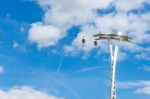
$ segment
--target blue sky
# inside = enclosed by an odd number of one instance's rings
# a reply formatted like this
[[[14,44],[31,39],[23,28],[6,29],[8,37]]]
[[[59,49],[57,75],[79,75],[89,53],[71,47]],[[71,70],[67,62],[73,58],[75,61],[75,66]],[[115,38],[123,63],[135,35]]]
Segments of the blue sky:
[[[149,0],[137,0],[133,1],[127,0],[74,0],[31,0],[1,0],[0,3],[0,99],[11,99],[9,98],[18,99],[22,98],[25,99],[97,99],[101,98],[105,99],[109,99],[110,79],[110,62],[108,49],[105,41],[103,42],[99,42],[98,47],[93,47],[93,39],[92,35],[100,31],[109,32],[120,31],[133,37],[133,44],[123,43],[120,46],[117,65],[117,99],[150,99],[150,29],[150,4]],[[87,43],[83,46],[81,42],[83,36],[87,39]]]

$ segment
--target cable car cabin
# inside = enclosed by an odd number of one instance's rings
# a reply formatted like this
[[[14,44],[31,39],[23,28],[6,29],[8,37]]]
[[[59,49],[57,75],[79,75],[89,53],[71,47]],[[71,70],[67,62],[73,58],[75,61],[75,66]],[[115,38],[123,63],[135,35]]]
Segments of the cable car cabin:
[[[82,42],[83,45],[84,43],[85,45],[86,41],[83,37]]]

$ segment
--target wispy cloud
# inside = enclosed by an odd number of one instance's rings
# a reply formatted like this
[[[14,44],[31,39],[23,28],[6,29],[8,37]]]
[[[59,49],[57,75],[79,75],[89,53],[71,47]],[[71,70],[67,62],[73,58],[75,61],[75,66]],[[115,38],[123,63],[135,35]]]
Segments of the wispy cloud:
[[[135,56],[135,57],[140,60],[142,59],[143,60],[150,60],[149,53],[144,53],[146,52],[138,54]]]
[[[138,70],[147,71],[145,72],[150,72],[150,66],[146,65],[144,66],[140,66],[136,69]]]
[[[14,39],[13,44],[13,48],[16,49],[20,46],[18,43],[18,41],[17,43]]]
[[[134,92],[134,93],[139,94],[146,94],[150,95],[150,86],[148,87],[140,88],[135,91]]]
[[[117,82],[118,89],[119,88],[128,89],[132,89],[133,88],[134,89],[133,93],[140,94],[149,94],[150,96],[150,81],[136,81],[134,82]]]
[[[81,69],[75,72],[74,74],[78,74],[83,73],[95,71],[99,69],[103,69],[105,67],[101,66],[103,67],[97,66],[93,67],[92,65],[92,67],[84,68]]]
[[[150,66],[144,66],[144,70],[150,72]]]
[[[0,73],[3,73],[4,72],[4,68],[1,64],[0,66]]]

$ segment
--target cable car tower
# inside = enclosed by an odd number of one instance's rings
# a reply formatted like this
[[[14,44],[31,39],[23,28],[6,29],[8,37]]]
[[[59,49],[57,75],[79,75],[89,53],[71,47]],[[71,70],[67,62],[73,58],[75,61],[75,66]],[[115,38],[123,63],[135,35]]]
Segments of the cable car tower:
[[[110,99],[116,99],[116,64],[118,51],[119,45],[121,41],[127,42],[131,42],[132,38],[126,35],[122,35],[122,33],[120,32],[116,33],[108,33],[110,34],[106,33],[108,34],[104,33],[100,33],[95,35],[93,35],[95,39],[94,44],[96,47],[97,45],[97,40],[106,40],[108,43],[110,52],[111,66],[111,81],[110,88],[111,86],[110,91]],[[83,44],[86,43],[84,37],[82,41]]]

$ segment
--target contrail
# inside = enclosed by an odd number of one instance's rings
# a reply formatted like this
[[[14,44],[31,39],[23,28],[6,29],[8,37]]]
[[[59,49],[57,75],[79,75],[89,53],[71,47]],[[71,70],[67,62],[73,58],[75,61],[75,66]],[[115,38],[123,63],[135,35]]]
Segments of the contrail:
[[[103,69],[105,67],[94,66],[96,67],[83,68],[75,72],[75,74],[85,73],[86,72],[91,72],[99,69]]]
[[[76,98],[77,99],[82,99],[82,98],[70,85],[69,87],[69,83],[68,85],[66,81],[64,81],[64,80],[61,76],[57,75],[52,75],[54,76],[47,76],[57,83],[63,86],[71,92]],[[58,78],[59,76],[59,80]]]
[[[63,52],[60,57],[59,63],[58,66],[56,73],[56,74],[60,72],[62,66],[63,58]]]

